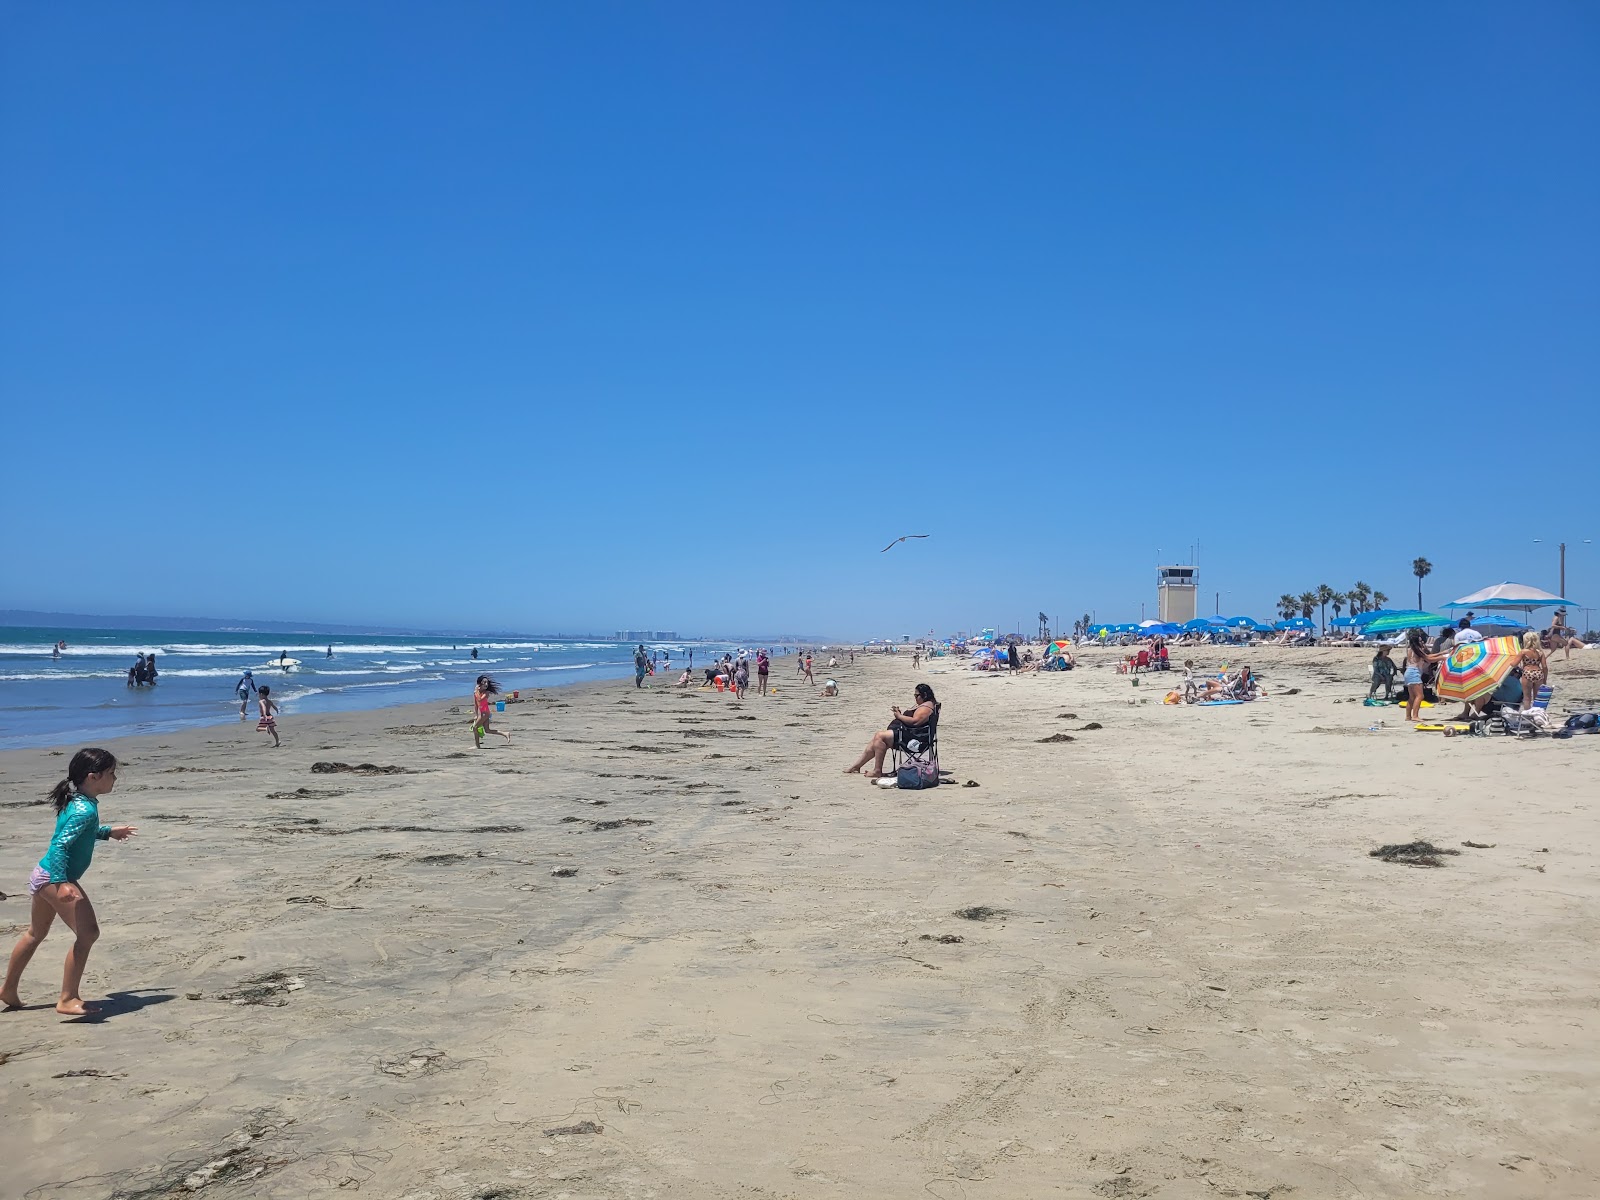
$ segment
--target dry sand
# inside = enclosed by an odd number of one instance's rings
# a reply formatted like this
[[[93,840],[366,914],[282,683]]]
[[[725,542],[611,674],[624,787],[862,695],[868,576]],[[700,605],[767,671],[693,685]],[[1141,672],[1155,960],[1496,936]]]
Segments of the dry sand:
[[[86,882],[104,924],[84,993],[113,998],[102,1022],[65,1022],[44,1006],[0,1016],[0,1159],[6,1198],[383,1196],[418,1198],[1138,1197],[1592,1197],[1600,1194],[1596,789],[1600,740],[1443,739],[1405,729],[1398,710],[1362,709],[1367,656],[1336,650],[1250,651],[1275,696],[1247,707],[1164,709],[1158,676],[1135,688],[1101,658],[1070,674],[1004,680],[899,657],[836,670],[844,695],[828,702],[793,684],[792,659],[776,662],[774,699],[616,684],[539,692],[501,718],[516,740],[477,751],[446,703],[344,716],[283,718],[281,751],[246,724],[111,744],[126,764],[103,818],[142,827],[131,844],[101,844]],[[943,766],[979,786],[887,793],[839,772],[918,678],[940,690]],[[27,917],[23,881],[48,840],[50,813],[29,803],[61,775],[66,757],[21,750],[0,758],[0,924],[8,945]],[[1367,850],[1418,837],[1463,850],[1438,870],[1382,863]],[[67,937],[59,925],[23,981],[30,1003],[52,1001]],[[1555,663],[1558,701],[1600,693],[1600,657]],[[406,775],[313,774],[317,760],[400,766]]]

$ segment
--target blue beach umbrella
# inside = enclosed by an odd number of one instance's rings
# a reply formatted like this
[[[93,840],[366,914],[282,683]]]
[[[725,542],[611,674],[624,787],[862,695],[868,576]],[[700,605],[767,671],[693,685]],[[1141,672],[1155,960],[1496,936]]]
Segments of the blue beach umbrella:
[[[1305,630],[1313,628],[1313,622],[1303,617],[1297,617],[1292,619],[1278,622],[1274,627],[1279,630]]]
[[[1374,621],[1400,610],[1392,610],[1384,608],[1370,610],[1356,615],[1351,619],[1357,627],[1364,627]]]
[[[1523,631],[1531,627],[1525,622],[1517,619],[1502,612],[1494,612],[1475,616],[1472,622],[1472,627],[1480,632],[1486,632],[1490,630],[1500,630]]]

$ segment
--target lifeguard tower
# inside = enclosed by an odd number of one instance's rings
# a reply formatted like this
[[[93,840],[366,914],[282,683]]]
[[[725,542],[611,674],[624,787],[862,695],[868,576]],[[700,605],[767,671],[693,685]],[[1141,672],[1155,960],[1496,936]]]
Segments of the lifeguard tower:
[[[1157,588],[1158,592],[1158,619],[1163,622],[1182,624],[1195,618],[1197,613],[1198,568],[1193,565],[1158,566]]]

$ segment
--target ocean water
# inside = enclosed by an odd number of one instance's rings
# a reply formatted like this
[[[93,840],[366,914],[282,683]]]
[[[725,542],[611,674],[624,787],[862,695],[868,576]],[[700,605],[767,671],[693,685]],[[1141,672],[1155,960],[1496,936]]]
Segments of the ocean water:
[[[506,690],[523,690],[589,680],[631,678],[634,644],[599,642],[471,641],[407,636],[365,636],[281,641],[271,634],[120,630],[0,628],[0,748],[54,745],[238,721],[238,701],[233,688],[247,667],[282,705],[282,731],[290,737],[295,714],[369,709],[442,698],[469,700],[476,675],[488,673]],[[673,670],[680,670],[690,648],[701,663],[729,648],[721,643],[656,643],[648,648],[670,650]],[[126,674],[140,652],[155,652],[159,681],[152,687],[128,688]],[[285,673],[275,665],[283,651],[300,663]],[[58,660],[50,656],[57,639],[69,643]],[[250,722],[257,716],[252,696]]]

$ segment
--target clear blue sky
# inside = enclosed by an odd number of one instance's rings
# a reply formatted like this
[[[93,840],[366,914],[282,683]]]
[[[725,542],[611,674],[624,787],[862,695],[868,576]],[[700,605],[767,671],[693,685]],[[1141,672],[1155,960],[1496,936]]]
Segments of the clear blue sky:
[[[1600,606],[1594,415],[1600,356],[1600,7],[1590,4],[403,4],[40,4],[0,3],[0,506],[0,606],[526,628],[798,629],[865,636],[1031,620],[1035,611],[1134,619],[1154,597],[1152,566],[1200,541],[1203,588],[1228,612],[1268,613],[1279,592],[1360,579],[1413,600],[1412,557],[1432,559],[1431,602],[1507,578],[1556,587],[1554,538],[1570,540],[1568,592]],[[933,534],[881,556],[892,535]]]

